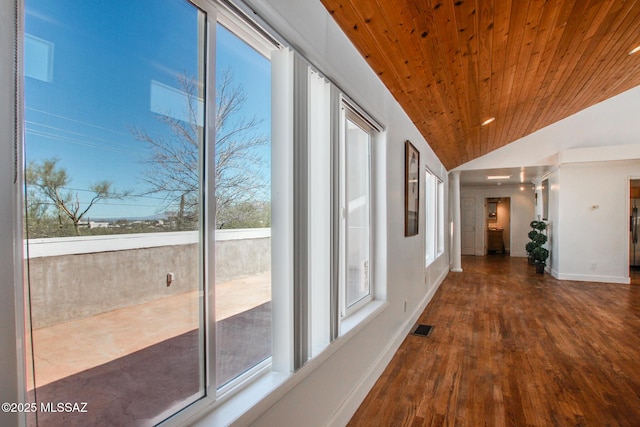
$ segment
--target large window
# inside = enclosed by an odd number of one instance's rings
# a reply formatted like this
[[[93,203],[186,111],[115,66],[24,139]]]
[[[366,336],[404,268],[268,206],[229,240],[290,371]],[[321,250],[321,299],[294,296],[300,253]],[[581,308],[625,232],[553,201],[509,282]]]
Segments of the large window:
[[[437,176],[427,169],[425,173],[425,203],[426,221],[425,244],[425,258],[426,265],[431,264],[444,250],[444,184]]]
[[[437,256],[441,255],[444,251],[445,237],[445,226],[444,209],[445,205],[444,196],[444,183],[438,178],[437,187],[437,251]]]
[[[342,151],[344,155],[343,182],[343,191],[344,197],[342,210],[344,219],[344,239],[341,240],[344,253],[344,268],[342,273],[343,287],[341,294],[343,298],[343,316],[372,299],[371,267],[371,160],[372,142],[374,130],[362,117],[345,105],[343,109],[344,118],[342,146]]]
[[[244,40],[230,30],[238,26],[237,19],[222,14],[216,32],[216,133],[215,156],[216,243],[215,248],[216,386],[221,387],[233,385],[233,380],[271,357],[271,173],[271,129],[271,64],[267,57],[270,53],[252,39]]]
[[[70,414],[52,411],[30,415],[32,425],[146,425],[161,422],[201,398],[214,399],[269,362],[271,354],[271,85],[270,42],[228,10],[184,0],[89,2],[62,0],[26,0],[25,9],[24,60],[25,83],[25,239],[31,334],[29,396],[38,404],[50,402],[87,402],[88,413]]]
[[[426,216],[425,239],[426,262],[428,266],[436,257],[437,245],[437,201],[437,178],[428,170],[426,170],[425,177],[425,208]]]
[[[281,48],[266,31],[234,6],[202,0],[80,2],[68,0],[25,0],[24,63],[24,226],[29,373],[27,392],[32,402],[87,402],[88,412],[70,414],[58,411],[30,413],[28,425],[144,425],[180,422],[202,407],[232,402],[244,387],[261,386],[260,376],[271,371],[291,374],[320,353],[341,334],[341,319],[356,325],[368,310],[360,310],[376,297],[384,278],[374,283],[376,245],[385,246],[375,233],[376,208],[384,212],[384,183],[375,184],[375,165],[384,169],[384,150],[379,148],[382,128],[296,52]]]

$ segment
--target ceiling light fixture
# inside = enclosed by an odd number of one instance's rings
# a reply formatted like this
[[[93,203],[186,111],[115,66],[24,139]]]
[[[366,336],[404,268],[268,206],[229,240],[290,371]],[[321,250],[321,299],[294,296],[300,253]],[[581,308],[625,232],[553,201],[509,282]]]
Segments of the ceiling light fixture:
[[[492,117],[488,119],[481,123],[481,126],[485,126],[491,123],[497,119],[494,117]]]
[[[495,176],[487,176],[487,179],[492,180],[500,180],[512,178],[511,177],[510,175],[497,175]]]
[[[640,45],[638,46],[637,46],[631,50],[628,54],[629,55],[631,55],[635,53],[640,52]]]

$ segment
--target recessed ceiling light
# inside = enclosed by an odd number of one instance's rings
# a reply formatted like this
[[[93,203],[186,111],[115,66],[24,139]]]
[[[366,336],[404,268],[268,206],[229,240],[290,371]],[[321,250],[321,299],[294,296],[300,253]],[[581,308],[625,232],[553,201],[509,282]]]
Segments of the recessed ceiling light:
[[[481,123],[481,126],[485,126],[491,123],[497,119],[494,117],[492,117],[488,119]]]
[[[487,179],[492,180],[500,180],[512,178],[511,177],[510,175],[497,175],[495,176],[487,176]]]
[[[628,54],[631,55],[635,53],[640,52],[640,45],[631,50]]]

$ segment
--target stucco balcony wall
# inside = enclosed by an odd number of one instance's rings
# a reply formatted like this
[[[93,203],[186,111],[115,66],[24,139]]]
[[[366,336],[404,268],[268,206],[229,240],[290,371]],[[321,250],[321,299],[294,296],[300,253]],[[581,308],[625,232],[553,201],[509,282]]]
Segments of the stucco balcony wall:
[[[32,327],[37,329],[159,299],[165,297],[197,290],[199,274],[198,232],[168,232],[159,233],[38,239],[28,240],[28,276],[31,305]],[[271,263],[270,229],[245,229],[241,230],[217,230],[216,235],[216,279],[218,283],[269,271]],[[173,273],[173,282],[167,287],[167,273]]]

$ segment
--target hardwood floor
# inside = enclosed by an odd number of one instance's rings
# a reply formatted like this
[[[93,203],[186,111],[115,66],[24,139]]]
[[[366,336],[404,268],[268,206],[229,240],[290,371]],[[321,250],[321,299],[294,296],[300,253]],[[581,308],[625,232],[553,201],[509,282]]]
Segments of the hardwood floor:
[[[418,321],[435,327],[429,337],[408,336],[385,371],[350,422],[352,426],[640,426],[640,287],[628,285],[559,281],[548,275],[537,275],[524,258],[489,257],[463,257],[463,273],[450,273]]]

